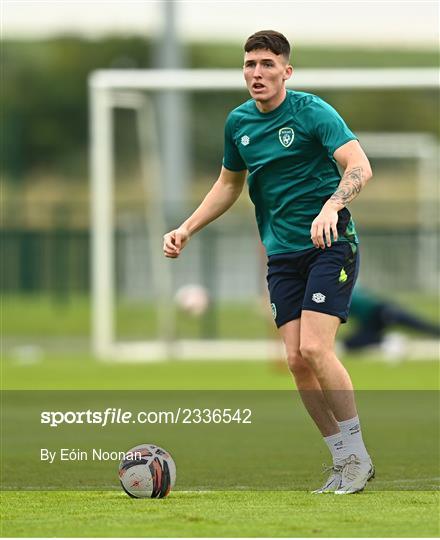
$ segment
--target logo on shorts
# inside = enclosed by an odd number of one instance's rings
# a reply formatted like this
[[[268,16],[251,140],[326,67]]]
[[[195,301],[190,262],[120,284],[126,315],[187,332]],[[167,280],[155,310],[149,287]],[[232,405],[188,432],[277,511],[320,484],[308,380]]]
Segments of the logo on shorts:
[[[294,139],[294,132],[292,128],[288,127],[284,127],[279,130],[279,139],[282,145],[287,148],[291,145]]]
[[[323,294],[319,292],[312,294],[312,300],[316,303],[324,303],[326,299],[326,296]]]
[[[339,282],[344,283],[346,280],[347,282],[348,277],[346,273],[344,268],[342,268],[339,277]]]
[[[250,142],[250,137],[246,135],[245,135],[241,137],[241,143],[243,146],[247,146]]]
[[[273,319],[275,320],[277,315],[277,311],[276,306],[274,303],[271,303],[271,307]]]

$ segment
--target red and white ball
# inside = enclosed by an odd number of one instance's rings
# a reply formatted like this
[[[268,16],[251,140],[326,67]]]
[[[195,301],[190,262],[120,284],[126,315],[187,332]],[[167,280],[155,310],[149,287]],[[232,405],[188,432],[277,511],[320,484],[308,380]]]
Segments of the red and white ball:
[[[175,301],[178,307],[183,311],[195,317],[201,316],[207,309],[209,305],[209,295],[207,291],[203,286],[196,284],[189,284],[179,288],[175,295]]]
[[[131,449],[125,453],[125,459],[122,459],[119,465],[119,477],[122,488],[131,498],[162,498],[167,496],[175,484],[176,478],[176,467],[174,461],[169,453],[165,450],[153,444],[141,444]]]

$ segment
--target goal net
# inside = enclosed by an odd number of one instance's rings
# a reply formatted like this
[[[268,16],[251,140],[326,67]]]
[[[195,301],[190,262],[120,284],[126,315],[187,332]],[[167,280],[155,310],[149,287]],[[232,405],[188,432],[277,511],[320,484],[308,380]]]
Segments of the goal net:
[[[109,360],[153,361],[167,359],[255,359],[281,356],[280,344],[273,327],[265,289],[265,262],[260,247],[251,205],[244,194],[228,213],[195,236],[178,260],[167,260],[162,253],[162,235],[176,226],[196,207],[215,179],[221,166],[223,125],[227,113],[246,98],[241,72],[236,70],[102,70],[93,73],[89,79],[90,101],[92,214],[92,330],[93,350],[98,358]],[[438,197],[437,174],[438,145],[434,136],[424,133],[356,133],[373,164],[375,178],[359,199],[353,203],[353,213],[361,235],[362,255],[361,282],[376,291],[417,291],[434,294],[438,281],[437,258]],[[304,70],[289,83],[296,89],[310,92],[433,88],[437,87],[437,71],[429,69]],[[176,302],[176,293],[188,284],[199,285],[210,302],[202,316],[195,316]],[[168,121],[163,114],[164,108],[168,113]]]

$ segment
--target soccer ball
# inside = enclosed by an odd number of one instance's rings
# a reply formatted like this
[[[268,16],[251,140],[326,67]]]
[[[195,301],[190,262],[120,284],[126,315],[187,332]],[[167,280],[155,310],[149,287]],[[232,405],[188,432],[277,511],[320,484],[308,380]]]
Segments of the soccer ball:
[[[133,448],[125,453],[125,459],[122,459],[119,465],[119,477],[122,488],[131,498],[162,498],[167,496],[175,484],[176,478],[176,469],[174,461],[169,453],[163,449],[153,444],[142,444]]]
[[[175,301],[178,307],[183,311],[195,317],[201,316],[207,309],[209,304],[209,294],[203,286],[195,284],[191,284],[180,287],[175,294]]]

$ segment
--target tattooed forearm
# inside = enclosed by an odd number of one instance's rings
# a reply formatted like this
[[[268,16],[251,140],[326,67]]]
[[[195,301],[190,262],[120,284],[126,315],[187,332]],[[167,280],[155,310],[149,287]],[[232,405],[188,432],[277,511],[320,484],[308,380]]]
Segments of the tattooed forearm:
[[[363,186],[364,175],[362,167],[358,167],[345,171],[345,172],[337,189],[334,194],[330,198],[330,200],[344,206],[351,202],[360,192]]]

